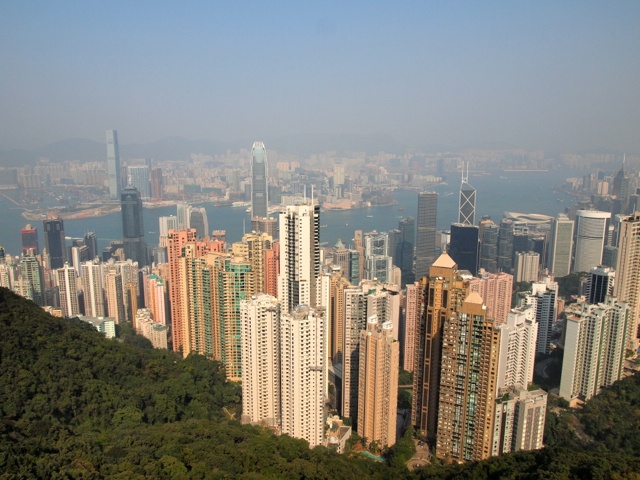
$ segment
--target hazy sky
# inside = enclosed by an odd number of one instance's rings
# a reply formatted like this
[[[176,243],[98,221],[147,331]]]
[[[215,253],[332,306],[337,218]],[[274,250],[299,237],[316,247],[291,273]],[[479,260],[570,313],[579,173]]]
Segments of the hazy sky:
[[[629,1],[375,2],[338,1],[266,2],[20,1],[0,0],[0,148],[31,148],[67,138],[87,138],[104,142],[104,130],[116,127],[122,143],[148,142],[172,135],[193,139],[236,140],[242,138],[267,139],[291,134],[386,133],[415,148],[434,144],[456,146],[485,142],[504,142],[530,148],[579,150],[603,147],[640,153],[640,1]]]

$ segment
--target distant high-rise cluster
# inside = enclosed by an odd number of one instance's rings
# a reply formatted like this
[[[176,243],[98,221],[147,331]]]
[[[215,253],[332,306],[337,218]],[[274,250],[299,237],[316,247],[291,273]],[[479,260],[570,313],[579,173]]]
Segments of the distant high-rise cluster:
[[[270,151],[271,166],[262,142],[233,155],[233,163],[222,164],[217,156],[193,154],[180,173],[170,161],[152,169],[150,160],[124,159],[121,169],[116,130],[107,131],[107,164],[96,190],[120,202],[122,229],[101,251],[94,231],[66,238],[63,219],[52,211],[38,228],[28,224],[20,230],[21,256],[13,257],[0,248],[0,283],[62,317],[81,317],[109,336],[116,334],[116,325],[128,323],[157,348],[168,348],[184,356],[196,354],[218,362],[229,381],[242,382],[242,421],[306,440],[310,446],[329,445],[343,451],[352,428],[364,447],[377,454],[392,446],[409,422],[438,458],[455,462],[473,461],[508,452],[542,448],[548,393],[532,385],[534,373],[557,366],[555,350],[564,349],[559,395],[573,404],[585,401],[621,377],[625,358],[637,349],[640,318],[640,211],[640,182],[620,169],[614,176],[601,172],[567,180],[583,200],[554,217],[505,210],[501,219],[481,215],[469,177],[469,158],[463,158],[460,191],[424,191],[445,178],[414,173],[422,159],[403,156],[397,167],[364,153],[351,159],[332,154],[313,156],[306,165]],[[348,221],[364,220],[329,243],[322,239],[324,210],[346,210],[362,207]],[[23,188],[47,181],[59,186],[73,178],[81,184],[96,172],[70,172],[43,162],[35,170],[42,178],[21,178]],[[158,216],[158,246],[145,242],[157,227],[144,221],[145,207],[168,206],[160,198],[170,200],[176,211]],[[221,225],[210,204],[233,206],[243,233],[231,241],[239,226]],[[438,232],[438,203],[455,194],[455,218],[442,219],[451,229]],[[394,189],[410,187],[417,208],[407,215],[403,205],[392,207]],[[386,207],[392,229],[379,232],[370,219]],[[439,170],[460,170],[460,158],[438,158]],[[410,403],[397,390],[407,389],[407,371],[414,375]],[[483,176],[483,159],[475,159],[473,176]],[[342,421],[351,428],[334,429]],[[45,243],[37,242],[40,229]]]

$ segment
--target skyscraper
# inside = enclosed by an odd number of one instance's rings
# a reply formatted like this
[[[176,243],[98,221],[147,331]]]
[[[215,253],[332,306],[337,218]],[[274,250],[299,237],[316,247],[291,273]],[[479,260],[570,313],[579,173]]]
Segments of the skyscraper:
[[[29,298],[39,305],[44,306],[44,292],[45,292],[42,269],[36,257],[33,253],[33,250],[29,250],[22,258],[20,262],[20,275],[22,280],[28,289],[28,294],[27,298]]]
[[[573,247],[573,240],[574,222],[568,218],[566,214],[560,214],[552,220],[551,234],[549,243],[548,258],[547,264],[550,272],[556,277],[564,277],[570,273],[572,251]]]
[[[189,215],[189,225],[191,229],[196,229],[196,237],[199,241],[209,236],[209,231],[207,213],[204,207],[191,207]]]
[[[489,273],[481,270],[476,277],[472,278],[469,283],[469,287],[470,291],[476,291],[480,294],[487,309],[487,313],[488,317],[494,320],[497,327],[507,320],[507,316],[511,308],[513,281],[513,276],[506,273]]]
[[[414,370],[412,409],[412,422],[421,433],[426,434],[428,441],[435,441],[438,427],[438,412],[441,370],[442,336],[443,323],[448,318],[456,314],[458,309],[469,293],[469,284],[458,273],[458,266],[448,254],[443,253],[431,266],[424,294],[424,312],[417,327]]]
[[[270,427],[280,427],[281,394],[280,319],[280,307],[276,298],[266,294],[260,294],[242,302],[240,307],[242,327],[242,423],[265,424]]]
[[[417,225],[416,247],[415,254],[416,259],[415,268],[415,279],[418,280],[424,276],[428,276],[430,265],[435,261],[436,243],[436,231],[437,209],[438,194],[433,192],[422,192],[418,194]]]
[[[24,229],[21,230],[22,250],[23,255],[28,253],[30,249],[33,249],[33,254],[35,255],[39,254],[39,246],[38,239],[37,228],[32,228],[30,224],[27,224]]]
[[[376,442],[381,448],[390,447],[396,443],[397,394],[398,384],[399,354],[399,343],[393,336],[393,325],[389,322],[378,323],[378,316],[372,316],[368,319],[366,331],[360,333],[360,353],[359,371],[357,431],[360,436],[367,439],[369,444]]]
[[[182,351],[183,347],[183,313],[185,306],[181,298],[184,286],[180,273],[180,259],[182,255],[182,250],[185,245],[190,242],[195,242],[195,229],[178,231],[169,230],[167,240],[167,258],[169,266],[169,293],[171,316],[171,327],[173,351],[178,352]]]
[[[436,456],[461,461],[481,460],[490,457],[492,446],[493,418],[495,409],[498,355],[499,333],[494,327],[494,321],[488,318],[480,294],[471,291],[456,313],[444,319],[442,330],[442,345],[441,368],[437,421]]]
[[[484,222],[484,224],[481,222],[480,254],[479,267],[490,273],[496,273],[498,270],[497,260],[498,254],[498,249],[499,227],[490,220]]]
[[[289,312],[299,305],[306,305],[315,306],[317,302],[317,282],[320,272],[320,250],[319,246],[320,226],[320,210],[319,205],[307,204],[288,206],[280,214],[279,219],[280,241],[280,272],[278,276],[278,296],[283,312]]]
[[[87,255],[89,260],[93,260],[98,254],[98,250],[97,237],[94,232],[86,232],[83,238],[84,244],[87,248]]]
[[[123,229],[123,242],[125,258],[138,262],[139,267],[147,266],[147,258],[146,245],[144,241],[143,211],[142,202],[138,191],[133,185],[129,185],[122,191],[121,198],[121,209]]]
[[[67,251],[65,241],[65,237],[63,220],[58,218],[57,215],[51,215],[43,222],[45,239],[45,247],[49,255],[50,269],[55,269],[62,268],[67,259]]]
[[[449,251],[448,253],[457,264],[460,270],[468,270],[474,276],[478,270],[479,246],[478,238],[479,232],[478,227],[470,224],[455,223],[451,225],[451,235]]]
[[[72,267],[65,263],[63,267],[56,270],[56,277],[60,295],[60,305],[63,317],[73,317],[80,314],[76,272]]]
[[[415,222],[413,217],[406,217],[399,221],[399,228],[402,240],[400,246],[401,255],[400,262],[397,266],[401,269],[402,281],[403,284],[409,283],[413,283],[415,276],[413,272],[414,248],[416,236],[415,227]],[[389,250],[386,255],[390,255]]]
[[[252,182],[251,186],[252,208],[252,217],[268,217],[268,211],[267,166],[267,157],[265,148],[263,142],[254,142],[252,149],[251,172]]]
[[[464,169],[465,167],[463,162],[462,171],[462,178],[459,199],[459,216],[458,223],[465,225],[475,225],[476,194],[476,190],[468,183],[468,163],[466,174]]]
[[[324,408],[327,379],[326,371],[326,319],[323,311],[317,311],[307,306],[298,306],[289,313],[281,313],[281,329],[280,333],[281,343],[282,433],[307,440],[311,448],[322,444],[324,437]]]
[[[117,130],[106,130],[107,154],[107,165],[110,197],[112,200],[116,200],[120,198],[122,188],[121,171]]]
[[[526,304],[533,305],[535,310],[535,314],[538,325],[538,331],[536,348],[536,352],[545,354],[550,353],[552,347],[550,343],[554,325],[557,315],[557,298],[558,284],[547,277],[541,282],[533,282],[531,293],[525,297]]]
[[[498,327],[500,334],[500,350],[498,368],[497,386],[499,390],[512,387],[527,388],[533,380],[534,366],[536,351],[536,343],[538,328],[538,324],[535,319],[535,308],[529,305],[509,311],[506,321]]]
[[[615,271],[609,267],[599,266],[591,268],[587,288],[586,299],[591,304],[604,303],[607,296],[612,296],[613,294],[615,279]]]
[[[576,229],[575,250],[573,272],[588,272],[592,267],[601,265],[607,230],[607,222],[611,215],[609,212],[596,211],[592,210],[578,210],[576,213]]]
[[[514,224],[513,220],[507,218],[503,218],[500,223],[497,250],[498,255],[497,262],[497,267],[500,272],[512,273],[513,267],[513,250],[514,228]]]
[[[151,189],[149,167],[144,165],[127,166],[127,175],[130,180],[130,183],[139,191],[141,199],[149,199],[151,196]]]
[[[629,332],[627,336],[627,348],[633,350],[638,349],[638,327],[640,316],[640,210],[622,220],[618,237],[618,251],[614,295],[618,300],[626,302],[629,307]]]
[[[83,288],[84,310],[86,316],[93,317],[105,317],[106,312],[104,298],[103,275],[101,264],[93,261],[88,261],[83,263],[81,267],[82,271],[81,279]]]
[[[577,397],[585,401],[598,394],[601,388],[609,385],[621,378],[624,365],[626,339],[628,331],[629,305],[610,296],[605,303],[590,305],[585,302],[574,303],[566,310],[567,320],[565,338],[565,347],[559,395],[569,401]]]

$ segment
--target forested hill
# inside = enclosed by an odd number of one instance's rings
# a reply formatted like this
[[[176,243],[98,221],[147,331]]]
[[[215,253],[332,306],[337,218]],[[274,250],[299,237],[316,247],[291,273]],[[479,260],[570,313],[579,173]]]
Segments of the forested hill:
[[[578,416],[558,409],[559,415],[550,414],[547,448],[538,452],[526,452],[459,466],[432,465],[411,475],[404,467],[406,441],[392,451],[387,465],[334,453],[320,447],[310,451],[305,441],[275,436],[265,430],[239,424],[240,387],[226,382],[219,365],[194,355],[184,360],[170,352],[154,350],[106,339],[82,321],[52,318],[36,305],[0,288],[0,478],[123,478],[258,479],[262,478],[379,479],[547,478],[640,479],[640,405],[640,382],[634,377],[619,383],[591,402]],[[580,431],[580,442],[572,432]]]

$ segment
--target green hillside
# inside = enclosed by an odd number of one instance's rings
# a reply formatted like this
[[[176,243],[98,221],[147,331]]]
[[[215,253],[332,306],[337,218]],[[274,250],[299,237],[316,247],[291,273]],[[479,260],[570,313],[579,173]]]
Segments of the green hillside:
[[[640,466],[640,383],[636,377],[621,382],[593,401],[578,416],[560,409],[549,415],[548,448],[538,452],[526,452],[472,464],[451,466],[433,465],[411,475],[403,466],[407,448],[394,448],[388,465],[336,454],[320,447],[309,451],[306,442],[286,437],[276,437],[264,429],[239,425],[240,388],[226,381],[219,364],[194,355],[184,360],[170,352],[142,348],[106,338],[78,320],[54,319],[34,304],[0,288],[0,478],[123,478],[190,478],[205,479],[314,478],[321,479],[408,478],[515,478],[640,478]]]

